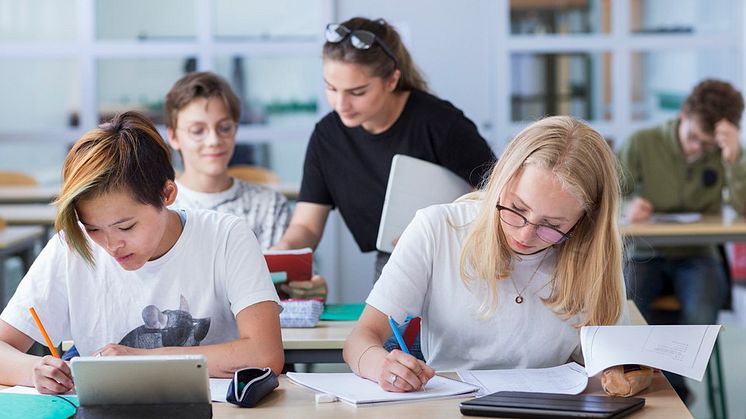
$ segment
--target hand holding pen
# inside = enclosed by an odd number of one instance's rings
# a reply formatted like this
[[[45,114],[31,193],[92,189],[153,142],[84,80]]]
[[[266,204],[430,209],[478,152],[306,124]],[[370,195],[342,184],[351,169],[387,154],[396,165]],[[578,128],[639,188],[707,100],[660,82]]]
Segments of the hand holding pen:
[[[380,372],[378,379],[379,384],[385,391],[400,392],[406,392],[423,390],[425,385],[435,374],[434,370],[422,361],[409,354],[409,351],[399,330],[397,323],[389,316],[389,323],[401,350],[393,350],[385,357]]]
[[[35,310],[33,307],[29,307],[29,311],[52,354],[43,357],[34,365],[32,373],[32,379],[34,386],[39,393],[46,394],[61,394],[66,393],[74,389],[74,385],[70,368],[67,362],[63,361],[60,357],[54,345]]]

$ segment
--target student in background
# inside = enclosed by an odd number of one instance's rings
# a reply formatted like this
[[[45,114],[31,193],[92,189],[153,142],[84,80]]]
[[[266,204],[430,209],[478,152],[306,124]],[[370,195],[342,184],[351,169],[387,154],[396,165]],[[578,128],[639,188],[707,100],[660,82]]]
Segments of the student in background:
[[[569,117],[551,117],[534,123],[519,133],[499,159],[483,189],[450,204],[433,206],[419,211],[402,236],[366,302],[367,306],[345,345],[344,358],[354,373],[375,381],[385,390],[402,392],[420,389],[433,375],[435,370],[529,368],[559,366],[580,355],[579,327],[583,325],[609,325],[626,322],[624,281],[622,275],[622,241],[617,222],[620,198],[615,156],[602,137],[588,126]],[[398,350],[387,352],[381,345],[391,334],[388,315],[400,323],[408,314],[422,317],[422,349],[428,364]]]
[[[227,82],[218,75],[208,72],[194,72],[186,75],[176,82],[167,94],[164,108],[168,139],[172,148],[180,153],[185,170],[176,180],[179,192],[172,208],[206,209],[229,213],[244,218],[254,232],[262,249],[266,250],[278,243],[288,224],[290,217],[290,205],[282,194],[268,187],[245,182],[228,175],[228,164],[234,152],[236,136],[240,115],[240,101]],[[316,296],[326,296],[325,282],[320,276],[316,276],[310,281],[298,281],[280,285],[283,291],[296,298],[305,297],[310,291]]]
[[[622,181],[624,195],[629,201],[626,207],[626,218],[632,222],[646,222],[655,213],[698,212],[720,214],[723,203],[722,194],[725,187],[729,192],[731,204],[742,215],[746,204],[746,157],[741,149],[739,125],[744,107],[742,95],[727,82],[715,80],[704,80],[697,85],[684,102],[677,117],[659,126],[637,132],[624,144],[619,153],[619,160],[624,169]],[[723,303],[727,285],[723,262],[715,246],[711,245],[662,247],[638,246],[630,248],[630,257],[626,267],[627,292],[651,324],[660,323],[650,308],[667,283],[671,284],[681,307],[679,322],[683,324],[714,324]],[[681,377],[668,375],[680,395],[686,402],[688,392]]]
[[[395,154],[405,154],[444,166],[477,187],[494,162],[494,155],[472,121],[451,104],[432,95],[395,29],[382,19],[376,21],[358,17],[339,24],[328,24],[322,55],[327,99],[334,110],[317,123],[308,145],[299,199],[289,226],[277,248],[287,249],[317,246],[322,236],[329,211],[337,207],[363,253],[374,251],[392,159]],[[376,264],[376,279],[390,254],[379,252]]]
[[[45,246],[0,316],[0,383],[8,385],[32,385],[42,393],[66,393],[74,387],[68,363],[52,356],[38,357],[24,354],[34,341],[44,342],[27,309],[33,305],[54,342],[73,339],[80,355],[205,354],[210,376],[229,377],[237,369],[250,366],[272,368],[278,375],[284,363],[276,294],[258,244],[247,222],[235,216],[208,211],[166,209],[178,195],[168,146],[148,119],[136,112],[128,112],[85,134],[74,144],[65,161],[56,224],[59,233]]]

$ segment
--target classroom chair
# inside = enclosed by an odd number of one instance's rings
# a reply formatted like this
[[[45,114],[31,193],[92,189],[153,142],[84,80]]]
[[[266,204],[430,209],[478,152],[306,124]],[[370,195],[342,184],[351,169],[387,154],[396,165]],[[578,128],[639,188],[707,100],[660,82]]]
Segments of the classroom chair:
[[[0,186],[38,186],[37,180],[32,176],[21,172],[0,170]]]
[[[260,166],[248,165],[236,165],[228,167],[228,174],[234,177],[247,182],[265,185],[276,185],[280,183],[280,178],[275,173],[268,169]]]

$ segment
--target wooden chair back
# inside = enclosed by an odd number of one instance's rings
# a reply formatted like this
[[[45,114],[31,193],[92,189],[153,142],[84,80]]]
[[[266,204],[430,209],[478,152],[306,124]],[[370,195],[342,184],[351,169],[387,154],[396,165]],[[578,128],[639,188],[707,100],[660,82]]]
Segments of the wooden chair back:
[[[228,174],[231,176],[247,182],[266,185],[275,185],[280,183],[280,178],[275,173],[268,169],[260,166],[248,165],[236,165],[228,167]]]
[[[37,180],[32,176],[21,172],[11,171],[6,171],[0,170],[0,186],[38,186]]]

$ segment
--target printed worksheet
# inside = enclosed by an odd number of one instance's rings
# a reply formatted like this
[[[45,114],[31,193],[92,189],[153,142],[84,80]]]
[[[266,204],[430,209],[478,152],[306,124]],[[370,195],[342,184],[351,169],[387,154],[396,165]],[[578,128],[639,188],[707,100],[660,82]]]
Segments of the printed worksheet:
[[[478,396],[486,395],[501,391],[514,391],[571,394],[580,394],[586,387],[589,380],[584,367],[574,362],[560,366],[547,368],[523,369],[481,370],[456,370],[461,380],[480,388]]]
[[[718,325],[674,325],[668,326],[648,325],[646,326],[586,326],[581,328],[581,345],[585,361],[585,366],[588,376],[592,376],[611,366],[623,364],[641,364],[675,373],[701,381],[705,371],[718,334],[722,326]]]

